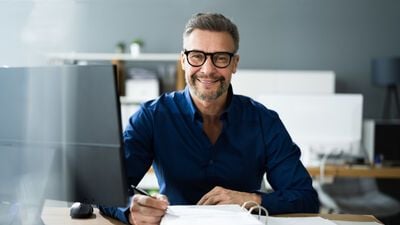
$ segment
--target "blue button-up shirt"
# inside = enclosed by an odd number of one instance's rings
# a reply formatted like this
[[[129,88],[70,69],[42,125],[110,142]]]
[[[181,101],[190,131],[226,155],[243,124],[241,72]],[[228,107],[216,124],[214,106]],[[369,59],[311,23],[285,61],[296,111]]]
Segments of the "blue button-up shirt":
[[[223,129],[215,144],[212,144],[202,127],[202,119],[191,98],[188,87],[183,91],[164,94],[157,99],[144,103],[139,110],[132,116],[124,133],[125,154],[127,170],[128,182],[135,185],[139,183],[152,164],[160,187],[160,193],[166,195],[172,205],[179,204],[196,204],[202,196],[216,186],[220,186],[237,191],[259,193],[262,198],[262,204],[270,214],[287,213],[316,213],[319,209],[318,197],[312,186],[312,180],[300,160],[300,149],[293,142],[276,112],[268,109],[263,105],[247,97],[233,94],[231,86],[228,95],[228,104],[220,119],[223,124]],[[126,209],[102,208],[103,213],[127,222],[124,213]],[[259,192],[265,172],[269,183],[274,191],[270,193]]]

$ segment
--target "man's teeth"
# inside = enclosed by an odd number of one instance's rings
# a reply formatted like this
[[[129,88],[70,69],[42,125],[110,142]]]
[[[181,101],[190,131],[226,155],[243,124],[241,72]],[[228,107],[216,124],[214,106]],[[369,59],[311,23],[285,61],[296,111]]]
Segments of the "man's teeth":
[[[199,79],[197,80],[203,83],[215,83],[219,81],[218,79],[214,80],[205,80]]]

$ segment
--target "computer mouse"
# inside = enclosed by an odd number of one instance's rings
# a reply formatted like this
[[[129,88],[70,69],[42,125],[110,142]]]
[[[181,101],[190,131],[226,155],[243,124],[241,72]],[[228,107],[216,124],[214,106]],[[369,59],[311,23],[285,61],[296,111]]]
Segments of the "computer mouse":
[[[74,202],[70,208],[70,214],[71,218],[88,218],[92,216],[93,214],[93,208],[90,204],[86,204],[78,202]]]

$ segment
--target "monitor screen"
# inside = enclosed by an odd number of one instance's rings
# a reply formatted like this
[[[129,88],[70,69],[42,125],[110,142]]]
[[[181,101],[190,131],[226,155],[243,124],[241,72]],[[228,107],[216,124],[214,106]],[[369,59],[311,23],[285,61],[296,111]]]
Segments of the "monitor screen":
[[[92,65],[88,66],[60,66],[17,68],[0,68],[0,219],[5,219],[13,204],[40,208],[45,199],[51,199],[117,206],[125,206],[128,198],[128,187],[126,183],[121,130],[120,106],[117,92],[115,70],[112,65]]]
[[[315,70],[311,71],[303,70],[256,70],[238,69],[231,81],[235,94],[245,95],[255,99],[262,95],[279,94],[333,94],[335,91],[335,73],[332,71],[319,71]]]
[[[350,157],[363,157],[365,156],[360,147],[361,142],[363,98],[361,94],[339,94],[317,95],[271,95],[260,96],[257,100],[269,108],[277,112],[293,140],[302,149],[302,161],[306,166],[319,165],[321,156],[328,154],[337,155],[345,155]]]

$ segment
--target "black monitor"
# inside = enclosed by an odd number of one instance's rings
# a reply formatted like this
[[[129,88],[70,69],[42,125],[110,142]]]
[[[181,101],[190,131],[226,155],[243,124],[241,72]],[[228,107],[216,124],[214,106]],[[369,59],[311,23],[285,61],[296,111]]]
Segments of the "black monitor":
[[[117,92],[115,69],[112,65],[90,65],[86,66],[58,66],[19,68],[0,68],[0,224],[8,224],[9,220],[15,219],[24,220],[24,218],[13,218],[20,216],[17,212],[20,208],[29,212],[40,212],[42,206],[45,199],[53,199],[71,202],[77,201],[92,204],[98,204],[114,206],[125,206],[128,198],[128,187],[126,182],[123,152],[122,135],[119,98]]]

